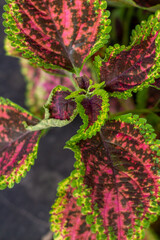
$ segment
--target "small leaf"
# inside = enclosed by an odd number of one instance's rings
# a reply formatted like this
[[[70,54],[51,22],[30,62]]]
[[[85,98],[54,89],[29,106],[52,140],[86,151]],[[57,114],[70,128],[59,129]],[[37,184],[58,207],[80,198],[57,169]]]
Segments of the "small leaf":
[[[83,124],[78,131],[79,135],[81,138],[85,138],[90,137],[96,134],[104,124],[106,119],[108,118],[109,106],[109,101],[108,94],[102,89],[98,89],[94,88],[94,85],[91,85],[88,90],[89,91],[85,94],[87,95],[79,95],[75,100],[77,104],[77,110],[79,114],[83,121]],[[73,137],[73,142],[74,140],[74,135]]]
[[[159,177],[160,171],[159,164],[160,142],[155,137],[154,131],[150,125],[145,123],[145,119],[141,119],[136,115],[129,114],[118,117],[114,120],[109,120],[101,129],[99,133],[89,139],[82,140],[77,136],[77,142],[69,141],[66,146],[72,149],[75,153],[76,160],[75,169],[71,175],[68,185],[69,187],[74,178],[73,191],[73,197],[78,199],[78,206],[81,206],[81,216],[86,215],[86,224],[90,224],[90,234],[96,233],[96,239],[115,239],[119,240],[140,239],[144,238],[143,228],[148,227],[151,222],[156,220],[156,217],[159,213],[160,194],[159,189]],[[68,230],[68,226],[64,224],[70,217],[68,209],[72,212],[73,206],[67,201],[63,204],[63,208],[67,207],[67,215],[59,215],[56,211],[56,206],[52,214],[63,219],[63,231]],[[68,190],[65,186],[60,189],[61,195],[65,196]],[[60,237],[62,236],[60,227],[57,231]],[[77,223],[79,216],[75,215],[76,219],[73,220]],[[89,228],[83,230],[90,236],[88,232]],[[89,222],[88,215],[94,220]],[[71,234],[73,228],[69,229],[69,234]],[[80,239],[80,232],[76,239]],[[77,207],[73,199],[75,208]],[[52,225],[56,224],[53,220]]]
[[[111,96],[122,98],[126,98],[130,97],[132,92],[137,92],[135,91],[141,90],[145,87],[147,87],[154,82],[159,75],[159,63],[160,51],[159,53],[160,45],[160,13],[158,10],[155,16],[150,16],[148,22],[142,22],[141,26],[137,26],[135,31],[133,29],[131,40],[131,45],[126,48],[123,46],[116,45],[107,49],[106,56],[106,63],[101,59],[100,73],[100,77],[101,81],[105,81],[105,90],[109,92]]]
[[[28,126],[27,129],[31,131],[34,131],[43,129],[51,127],[61,127],[66,125],[70,123],[76,117],[77,113],[76,103],[74,100],[70,99],[65,99],[66,97],[70,95],[72,91],[69,89],[65,87],[61,86],[58,86],[52,90],[48,99],[45,105],[44,104],[45,114],[45,119],[40,121],[39,123],[33,126]]]
[[[62,68],[72,72],[80,72],[83,63],[108,41],[108,34],[111,28],[107,25],[111,24],[109,19],[108,21],[109,12],[104,10],[106,7],[106,0],[99,1],[83,0],[82,1],[76,0],[64,0],[60,1],[54,0],[47,1],[33,0],[28,1],[28,0],[21,1],[17,0],[13,0],[3,7],[7,13],[3,15],[5,19],[4,23],[9,40],[11,40],[13,45],[17,48],[17,51],[21,52],[23,57],[29,59],[31,63],[33,63],[48,70],[49,71],[56,68]]]
[[[9,188],[13,187],[14,183],[19,183],[22,177],[26,176],[26,172],[30,170],[31,165],[33,165],[37,154],[38,143],[40,136],[40,131],[36,132],[31,132],[26,130],[23,123],[25,122],[29,125],[35,124],[39,121],[26,111],[10,101],[0,98],[0,133],[1,131],[0,138],[0,189],[4,189],[8,186]]]
[[[68,76],[66,76],[64,71],[60,70],[58,71],[54,70],[56,71],[54,75],[52,75],[46,72],[39,68],[30,65],[27,60],[23,59],[20,60],[22,74],[23,74],[27,82],[27,93],[26,102],[29,107],[30,107],[30,111],[41,116],[42,116],[42,112],[41,109],[47,100],[52,89],[59,85],[61,85],[67,87],[72,90],[74,90],[74,87],[70,80]]]
[[[86,75],[84,75],[80,77],[76,77],[74,78],[77,83],[79,87],[80,88],[86,90],[88,89],[90,84],[89,79]]]

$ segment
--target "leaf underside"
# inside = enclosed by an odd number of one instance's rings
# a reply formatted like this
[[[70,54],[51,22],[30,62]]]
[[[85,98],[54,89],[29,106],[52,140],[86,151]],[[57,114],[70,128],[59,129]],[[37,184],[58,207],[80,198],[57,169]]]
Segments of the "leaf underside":
[[[66,97],[70,95],[72,91],[66,87],[60,85],[58,86],[52,90],[46,103],[44,106],[45,112],[45,118],[42,120],[37,124],[33,126],[28,126],[27,129],[31,131],[35,131],[45,129],[51,127],[62,127],[70,123],[76,117],[77,113],[77,109],[76,102],[71,99],[65,99]]]
[[[74,72],[79,71],[84,61],[88,55],[92,55],[96,51],[105,43],[107,42],[108,37],[104,38],[98,34],[101,30],[105,31],[111,21],[107,21],[109,13],[104,11],[106,7],[105,1],[91,1],[81,0],[83,1],[75,0],[64,0],[60,1],[54,0],[46,1],[48,0],[34,0],[26,1],[14,0],[5,6],[6,14],[3,15],[5,19],[4,25],[7,27],[6,32],[8,34],[8,38],[12,41],[12,45],[17,48],[18,51],[22,52],[23,57],[30,59],[30,62],[34,63],[47,69],[48,71],[59,67]],[[106,26],[103,25],[104,20],[106,21]],[[104,33],[107,35],[109,31]]]
[[[25,129],[23,122],[25,122],[29,125],[37,124],[38,120],[31,115],[23,109],[22,109],[15,104],[8,100],[0,98],[0,127],[1,131],[0,140],[0,189],[3,189],[7,187],[13,187],[14,183],[19,183],[22,177],[24,177],[34,163],[37,153],[38,143],[40,135],[40,132],[30,132]]]
[[[73,240],[88,239],[126,240],[133,239],[135,240],[144,238],[143,228],[148,227],[151,221],[155,221],[159,212],[159,176],[160,144],[159,140],[155,140],[155,135],[151,126],[145,123],[145,119],[138,119],[138,116],[124,115],[118,119],[107,121],[105,125],[101,128],[101,131],[91,138],[83,140],[80,135],[75,146],[72,140],[68,142],[67,146],[73,150],[77,159],[75,165],[76,169],[72,172],[67,184],[62,182],[58,191],[59,196],[51,212],[51,222],[52,230],[56,232],[57,239],[69,239]]]
[[[137,26],[132,35],[131,41],[131,45],[126,48],[123,46],[116,45],[107,49],[106,56],[107,62],[102,61],[100,69],[100,77],[101,81],[105,81],[105,90],[109,92],[111,96],[122,98],[127,98],[132,95],[131,93],[142,89],[148,86],[154,82],[158,76],[159,72],[159,56],[160,30],[160,12],[157,11],[156,15],[149,18],[148,22],[143,22],[141,26]]]

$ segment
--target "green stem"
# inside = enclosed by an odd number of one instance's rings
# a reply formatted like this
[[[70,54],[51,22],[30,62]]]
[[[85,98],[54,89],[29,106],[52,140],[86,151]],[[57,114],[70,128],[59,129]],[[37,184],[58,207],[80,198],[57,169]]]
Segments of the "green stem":
[[[155,113],[158,112],[156,113],[160,112],[160,109],[151,108],[149,109],[139,109],[129,110],[121,112],[114,114],[111,115],[111,118],[114,118],[112,117],[128,114],[126,113],[140,114],[144,113],[145,114],[155,112]]]
[[[74,75],[72,73],[68,72],[68,76],[71,82],[76,90],[79,90],[79,88],[75,81],[74,80],[72,75]]]
[[[119,99],[119,102],[122,107],[124,110],[124,111],[133,110],[135,107],[134,103],[133,98],[128,98],[127,100]]]
[[[160,104],[160,98],[156,103],[153,109],[157,109],[159,104]]]
[[[128,35],[129,31],[132,17],[135,10],[133,7],[131,7],[127,9],[127,12],[124,17],[126,19],[122,19],[124,20],[123,23],[123,29],[124,27],[123,31],[123,35],[122,44],[127,45],[128,45],[128,40],[129,42]]]

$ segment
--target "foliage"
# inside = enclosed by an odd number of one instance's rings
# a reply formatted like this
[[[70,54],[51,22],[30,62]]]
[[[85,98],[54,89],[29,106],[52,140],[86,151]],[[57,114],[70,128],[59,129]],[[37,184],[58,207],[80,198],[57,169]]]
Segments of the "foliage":
[[[149,16],[148,21],[142,21],[132,32],[130,44],[126,46],[117,44],[113,46],[107,46],[111,27],[106,0],[64,0],[60,1],[52,0],[48,1],[40,0],[6,0],[4,19],[5,32],[8,36],[5,42],[8,54],[20,58],[23,73],[26,77],[28,83],[27,102],[33,115],[9,100],[0,99],[0,128],[1,132],[0,143],[0,189],[11,188],[15,182],[19,183],[33,164],[36,157],[38,142],[44,130],[53,127],[62,127],[74,120],[78,113],[84,123],[74,136],[67,142],[65,147],[73,151],[76,159],[74,169],[69,177],[60,183],[58,190],[58,197],[51,210],[51,227],[54,234],[54,239],[89,239],[94,240],[98,239],[115,240],[144,239],[144,228],[149,227],[150,223],[155,221],[160,212],[159,206],[160,202],[159,180],[160,172],[160,141],[155,132],[159,132],[160,114],[159,98],[148,110],[149,89],[154,89],[159,92],[160,80],[160,10]],[[130,1],[124,0],[123,3],[127,3],[150,10],[159,9],[158,1]],[[122,105],[123,112],[118,112],[117,103]],[[43,103],[45,114],[43,118],[41,108]],[[136,99],[136,105],[133,101],[133,94]],[[123,98],[128,100],[129,108]],[[147,120],[153,125],[148,124]]]

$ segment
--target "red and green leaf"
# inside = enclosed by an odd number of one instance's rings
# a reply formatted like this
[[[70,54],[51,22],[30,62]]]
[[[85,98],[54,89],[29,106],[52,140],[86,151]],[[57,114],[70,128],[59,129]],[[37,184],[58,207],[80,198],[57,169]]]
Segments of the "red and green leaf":
[[[76,102],[72,99],[66,99],[72,92],[71,90],[65,87],[61,86],[58,86],[52,90],[46,103],[44,106],[45,112],[45,118],[42,120],[37,124],[33,126],[28,126],[27,129],[33,131],[44,129],[51,127],[61,127],[66,125],[70,123],[76,117],[77,113],[77,109]]]
[[[64,200],[64,202],[59,204],[59,208],[53,207],[51,219],[52,223],[57,232],[58,239],[83,239],[80,234],[87,234],[88,239],[107,239],[111,240],[115,239],[120,240],[139,239],[144,238],[143,228],[149,227],[150,222],[155,221],[159,212],[159,207],[160,195],[159,188],[160,181],[159,177],[160,173],[159,163],[160,157],[160,141],[155,139],[154,131],[150,125],[145,123],[145,119],[139,119],[137,115],[128,114],[107,122],[95,136],[84,140],[77,136],[77,142],[69,141],[67,147],[71,148],[75,153],[77,160],[75,164],[76,169],[72,173],[67,184],[72,186],[67,188],[63,183],[59,191],[61,196],[58,201]],[[75,231],[72,218],[77,223]],[[68,193],[73,195],[73,199],[68,198]],[[79,230],[82,225],[84,226],[82,233]],[[72,238],[72,233],[76,234],[76,238]],[[81,220],[86,218],[86,224]],[[62,234],[67,232],[68,235]]]
[[[81,98],[81,96],[77,98],[77,108],[81,118],[82,118],[83,122],[83,125],[80,127],[79,134],[81,134],[81,136],[85,138],[93,136],[96,132],[98,132],[103,125],[105,121],[108,117],[109,108],[109,104],[108,102],[109,100],[108,95],[104,90],[100,89],[99,90],[95,90],[92,95],[87,97],[83,96]]]
[[[32,132],[26,130],[24,126],[24,121],[29,125],[35,124],[39,121],[26,111],[10,101],[0,98],[0,189],[3,189],[7,187],[13,187],[14,183],[19,183],[22,177],[24,177],[34,163],[37,153],[38,143],[40,136],[40,131]]]
[[[92,136],[96,134],[104,124],[106,119],[108,118],[109,106],[109,101],[108,94],[105,90],[101,89],[98,89],[102,87],[103,83],[99,84],[90,85],[87,90],[84,90],[84,95],[83,92],[82,92],[74,98],[77,104],[77,110],[79,114],[83,121],[83,124],[78,131],[79,135],[83,138],[91,137]],[[87,87],[88,83],[87,82],[83,83],[84,77],[85,76],[81,77],[82,82],[78,84]]]
[[[160,45],[160,11],[157,11],[155,16],[151,16],[147,22],[142,22],[141,26],[137,25],[136,30],[133,30],[131,40],[131,45],[128,47],[116,45],[113,47],[109,47],[106,52],[106,61],[102,60],[96,64],[99,68],[100,73],[99,73],[101,81],[105,81],[105,89],[112,96],[120,98],[126,98],[130,97],[132,92],[137,92],[135,91],[141,90],[145,87],[147,87],[154,82],[159,75],[159,70],[160,66],[159,63],[160,51],[159,53]],[[97,62],[101,59],[98,57]]]
[[[48,1],[32,0],[28,1],[12,0],[4,8],[6,12],[3,16],[6,20],[4,22],[9,40],[11,40],[13,46],[17,48],[18,51],[22,52],[22,56],[30,60],[30,62],[36,64],[37,66],[46,68],[48,71],[57,68],[62,68],[74,72],[79,72],[82,65],[85,61],[107,42],[109,30],[111,30],[109,17],[109,12],[104,10],[106,7],[106,1],[92,0],[87,1],[85,0],[80,1],[78,0],[65,0],[61,1],[53,0]]]
[[[51,216],[50,219],[51,225],[51,229],[54,233],[54,239],[73,239],[71,240],[76,239],[76,240],[81,239],[87,239],[96,240],[96,234],[90,232],[90,227],[89,223],[86,223],[86,221],[85,210],[83,214],[82,212],[81,201],[82,200],[74,196],[76,191],[75,187],[70,186],[75,184],[74,183],[75,179],[73,177],[69,177],[60,183],[58,189],[58,197],[56,201],[52,207],[52,209],[50,212]],[[81,187],[81,197],[84,196],[83,200],[88,206],[91,205],[90,200],[86,197],[87,191],[86,189],[82,188],[82,185]],[[93,212],[90,207],[87,208],[89,209]],[[81,183],[80,181],[79,184]]]

